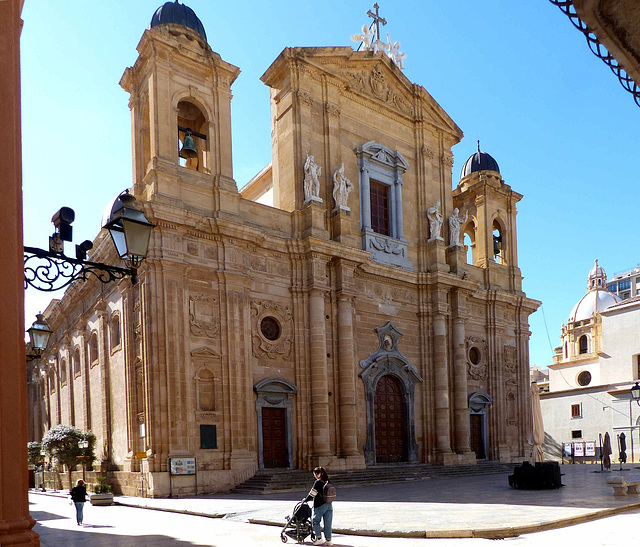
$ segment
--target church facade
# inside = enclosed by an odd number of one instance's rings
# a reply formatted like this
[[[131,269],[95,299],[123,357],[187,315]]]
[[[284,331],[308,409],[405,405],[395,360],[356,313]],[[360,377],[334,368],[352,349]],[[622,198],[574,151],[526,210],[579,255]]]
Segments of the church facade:
[[[271,91],[273,161],[239,192],[232,173],[230,87],[240,71],[211,50],[201,23],[188,7],[169,2],[159,9],[139,42],[137,62],[125,71],[120,84],[131,96],[134,195],[156,227],[136,284],[124,280],[105,286],[91,280],[73,285],[44,312],[55,337],[30,382],[31,436],[36,439],[59,422],[91,430],[98,436],[98,461],[120,491],[135,495],[143,473],[151,496],[226,490],[266,468],[309,469],[318,464],[334,470],[397,462],[424,462],[449,465],[475,463],[479,458],[511,462],[527,458],[530,423],[528,317],[540,303],[525,296],[517,258],[516,203],[523,197],[504,182],[494,159],[479,150],[468,160],[456,189],[452,189],[452,149],[463,133],[424,88],[408,80],[397,63],[382,52],[344,47],[286,48],[261,77]],[[95,239],[92,261],[116,261],[105,230]],[[171,461],[181,458],[195,466],[196,476],[176,474]],[[258,202],[269,194],[272,206]]]

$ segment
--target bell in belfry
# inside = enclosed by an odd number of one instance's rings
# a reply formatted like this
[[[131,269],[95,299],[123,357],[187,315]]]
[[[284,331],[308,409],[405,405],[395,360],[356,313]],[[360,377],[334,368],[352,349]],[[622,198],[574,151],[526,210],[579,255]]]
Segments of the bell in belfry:
[[[186,159],[191,159],[197,157],[197,150],[195,147],[193,138],[191,132],[187,131],[184,138],[183,145],[179,153],[179,157]]]

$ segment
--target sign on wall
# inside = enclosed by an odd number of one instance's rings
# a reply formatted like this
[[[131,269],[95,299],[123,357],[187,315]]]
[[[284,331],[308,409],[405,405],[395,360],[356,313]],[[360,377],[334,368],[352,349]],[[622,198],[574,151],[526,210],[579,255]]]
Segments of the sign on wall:
[[[577,457],[581,457],[585,455],[585,446],[584,442],[575,442],[573,443],[574,447],[574,455]]]
[[[183,457],[177,458],[169,458],[169,463],[170,471],[171,475],[192,475],[196,474],[196,458],[187,458]]]
[[[596,455],[596,445],[595,441],[587,441],[585,444],[585,455],[587,456],[591,456],[595,457]]]

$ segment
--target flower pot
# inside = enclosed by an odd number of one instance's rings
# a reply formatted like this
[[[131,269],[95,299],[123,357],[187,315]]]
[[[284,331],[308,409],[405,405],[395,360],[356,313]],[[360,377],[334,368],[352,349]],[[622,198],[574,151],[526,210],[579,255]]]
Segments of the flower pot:
[[[95,506],[110,505],[113,503],[114,495],[110,492],[108,493],[95,493],[90,495],[90,503]]]

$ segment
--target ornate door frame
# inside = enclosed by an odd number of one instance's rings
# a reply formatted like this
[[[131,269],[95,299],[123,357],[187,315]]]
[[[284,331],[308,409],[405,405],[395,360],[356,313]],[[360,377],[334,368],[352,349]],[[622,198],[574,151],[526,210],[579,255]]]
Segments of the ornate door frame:
[[[293,401],[294,395],[298,392],[298,388],[292,383],[285,379],[280,377],[270,377],[262,380],[256,383],[253,388],[257,396],[256,403],[258,438],[258,459],[259,469],[265,469],[263,455],[264,441],[262,427],[262,409],[266,407],[269,408],[285,408],[285,421],[288,467],[294,469],[293,444]]]
[[[468,402],[469,414],[480,415],[481,417],[482,431],[482,439],[485,455],[485,459],[489,460],[488,431],[488,406],[493,403],[492,398],[487,394],[483,392],[474,392],[468,396]],[[469,428],[469,437],[470,439],[471,432]]]
[[[415,435],[415,384],[423,379],[418,374],[416,367],[398,350],[398,342],[403,333],[396,328],[391,321],[382,326],[374,329],[379,339],[379,346],[377,350],[369,355],[367,359],[361,361],[360,365],[364,370],[359,373],[364,383],[366,401],[367,439],[364,449],[365,461],[368,466],[376,464],[375,413],[375,398],[377,383],[383,375],[393,375],[398,381],[404,396],[406,441],[406,449],[407,461],[412,462],[418,461],[418,447]]]

